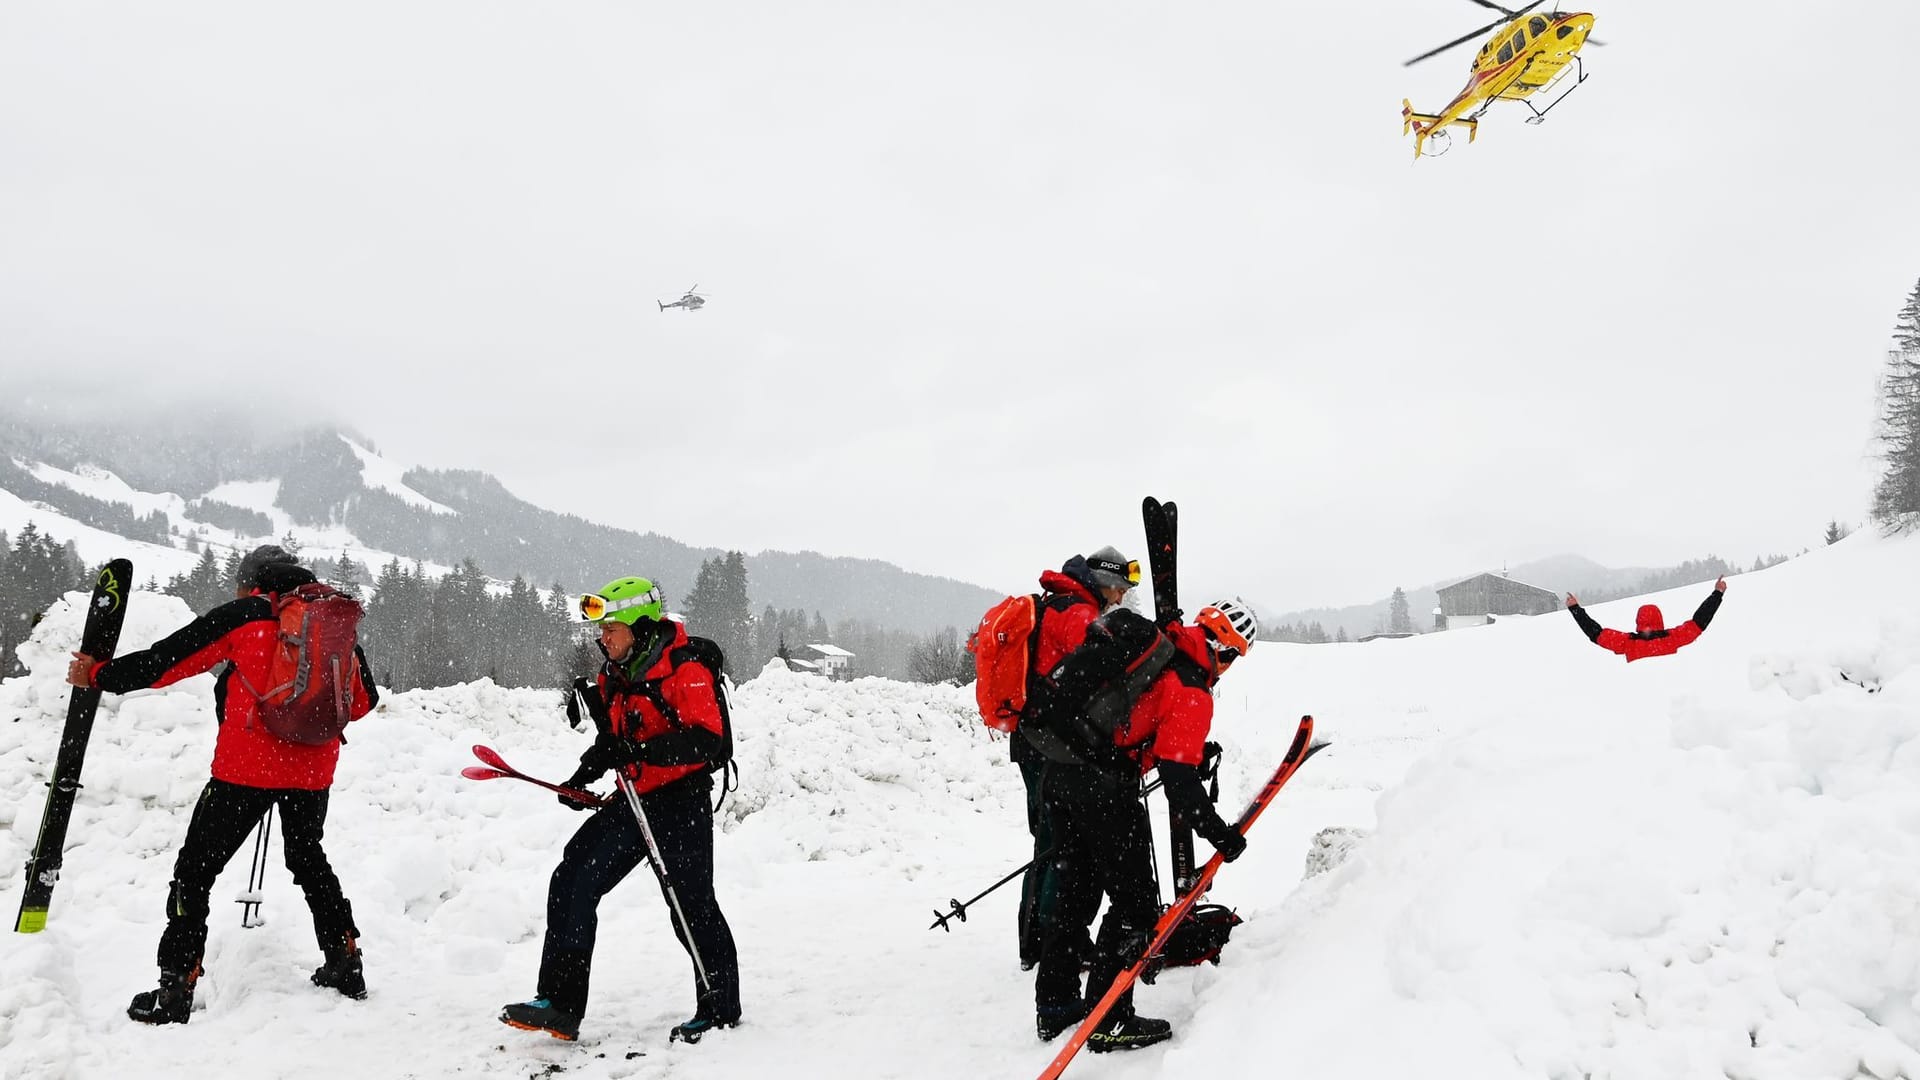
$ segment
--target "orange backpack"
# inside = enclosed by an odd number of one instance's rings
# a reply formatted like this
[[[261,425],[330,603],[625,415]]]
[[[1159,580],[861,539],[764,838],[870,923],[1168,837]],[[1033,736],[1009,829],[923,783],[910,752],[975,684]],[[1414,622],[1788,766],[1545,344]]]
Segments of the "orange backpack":
[[[1034,671],[1037,661],[1040,618],[1047,609],[1059,611],[1083,601],[1070,596],[1029,594],[1007,597],[988,610],[967,640],[966,649],[974,655],[976,674],[976,699],[983,721],[993,729],[1010,733],[1017,729],[1030,704],[1040,674]]]
[[[363,609],[357,600],[324,584],[308,583],[273,600],[278,626],[277,640],[263,689],[242,682],[258,701],[258,717],[270,733],[286,741],[304,745],[322,745],[339,740],[348,722],[366,714],[371,708],[361,687],[359,664],[354,650]]]
[[[1030,594],[1007,597],[986,611],[965,645],[974,657],[976,673],[976,698],[983,721],[994,730],[1011,733],[1016,729],[1026,704],[1038,640],[1039,596]]]

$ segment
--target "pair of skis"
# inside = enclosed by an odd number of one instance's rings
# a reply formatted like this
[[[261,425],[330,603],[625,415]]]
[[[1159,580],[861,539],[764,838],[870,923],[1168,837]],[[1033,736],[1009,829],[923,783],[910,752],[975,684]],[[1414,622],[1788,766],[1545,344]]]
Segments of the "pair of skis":
[[[1147,543],[1154,604],[1154,622],[1164,628],[1180,620],[1182,612],[1178,605],[1177,581],[1177,505],[1170,501],[1162,502],[1150,496],[1143,499],[1142,514]],[[1170,813],[1169,821],[1170,862],[1176,897],[1191,889],[1196,879],[1194,837],[1191,826],[1177,813]]]

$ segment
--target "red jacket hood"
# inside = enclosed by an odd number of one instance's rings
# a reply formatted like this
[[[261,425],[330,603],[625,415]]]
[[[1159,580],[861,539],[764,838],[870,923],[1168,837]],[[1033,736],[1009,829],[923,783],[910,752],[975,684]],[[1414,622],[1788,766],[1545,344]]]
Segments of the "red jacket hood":
[[[1208,636],[1201,627],[1179,624],[1166,631],[1178,649],[1194,660],[1209,677],[1209,684],[1217,682],[1220,672],[1213,653]]]
[[[1657,605],[1648,604],[1640,607],[1636,617],[1636,631],[1640,633],[1648,633],[1660,631],[1665,629],[1663,614]]]
[[[1046,570],[1040,575],[1039,584],[1044,592],[1074,596],[1100,607],[1101,601],[1087,587],[1068,575],[1055,570]]]

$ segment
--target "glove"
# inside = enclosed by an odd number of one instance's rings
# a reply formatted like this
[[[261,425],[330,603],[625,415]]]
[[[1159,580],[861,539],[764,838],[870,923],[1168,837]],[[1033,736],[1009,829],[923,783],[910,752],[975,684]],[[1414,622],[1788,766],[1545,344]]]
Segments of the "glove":
[[[1247,839],[1237,830],[1229,829],[1219,835],[1207,838],[1210,843],[1226,862],[1234,862],[1247,848]]]
[[[582,676],[574,679],[568,692],[564,693],[565,701],[564,707],[570,726],[576,729],[580,728],[583,722],[590,718],[599,725],[604,709],[597,684],[593,679]]]
[[[598,780],[605,770],[597,770],[584,764],[565,780],[561,782],[560,786],[577,790],[585,791],[589,785]],[[556,794],[556,799],[564,806],[577,811],[591,809],[591,805],[580,802],[565,795]]]
[[[644,743],[626,737],[601,734],[580,758],[581,769],[594,769],[594,779],[608,771],[620,766],[639,762],[644,752]]]

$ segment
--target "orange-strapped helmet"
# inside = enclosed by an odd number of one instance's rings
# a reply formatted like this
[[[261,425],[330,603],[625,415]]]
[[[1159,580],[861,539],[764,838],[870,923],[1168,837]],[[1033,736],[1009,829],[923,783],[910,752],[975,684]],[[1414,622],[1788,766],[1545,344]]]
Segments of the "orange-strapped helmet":
[[[1217,649],[1231,649],[1242,656],[1248,652],[1258,633],[1257,622],[1251,608],[1236,598],[1228,598],[1202,608],[1196,613],[1195,623],[1209,633]]]

